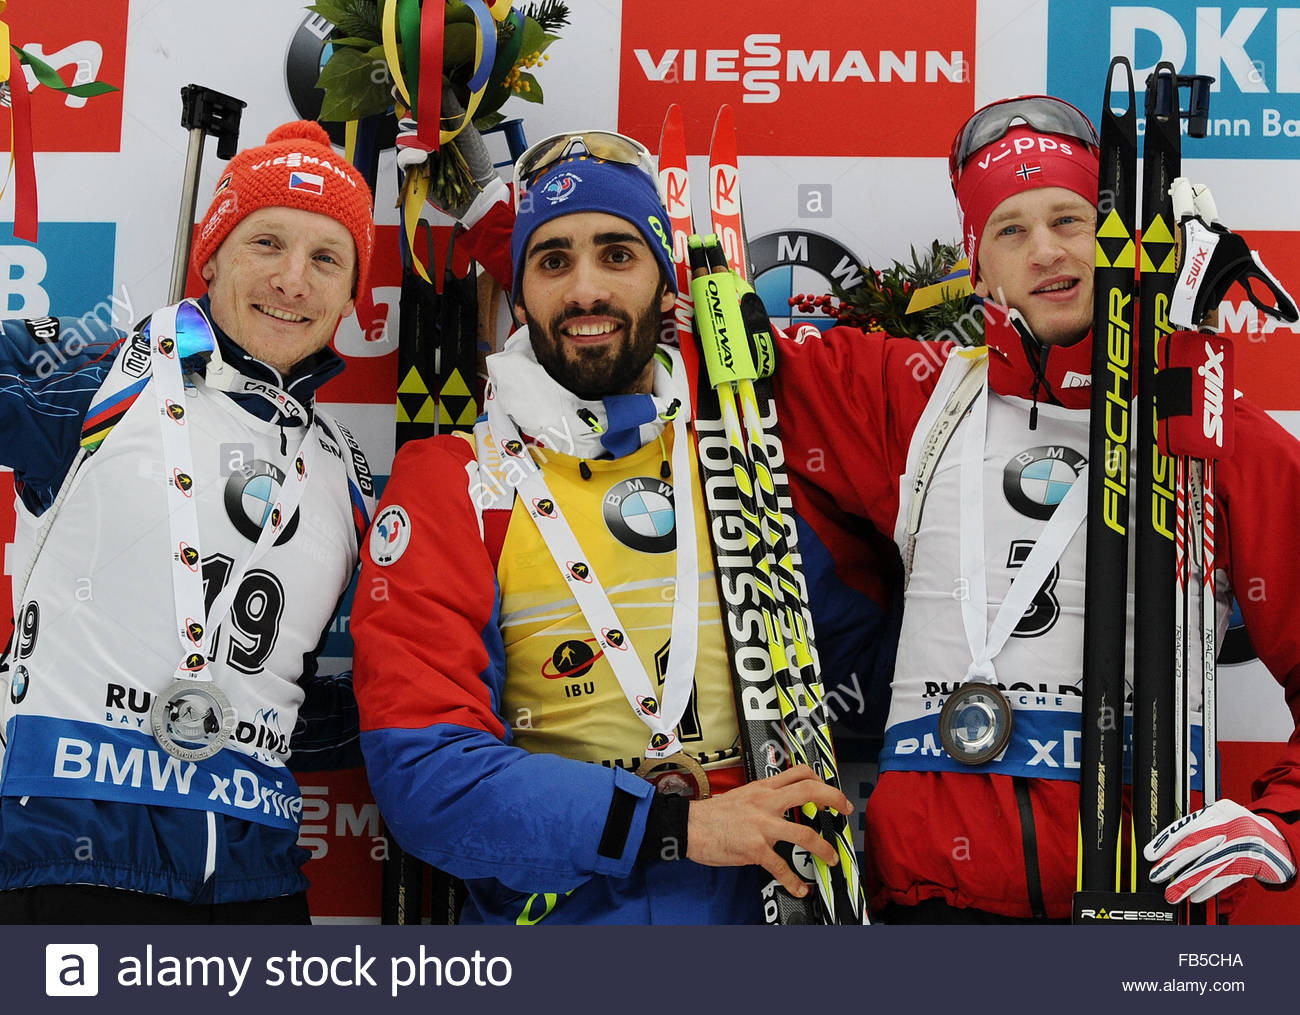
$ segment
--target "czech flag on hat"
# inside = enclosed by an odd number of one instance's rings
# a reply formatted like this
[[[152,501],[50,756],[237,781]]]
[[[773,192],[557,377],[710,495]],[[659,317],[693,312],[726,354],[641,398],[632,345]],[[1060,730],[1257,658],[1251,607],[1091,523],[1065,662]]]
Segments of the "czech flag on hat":
[[[324,178],[319,175],[297,171],[292,171],[290,176],[288,185],[290,190],[302,191],[322,196],[324,188]]]

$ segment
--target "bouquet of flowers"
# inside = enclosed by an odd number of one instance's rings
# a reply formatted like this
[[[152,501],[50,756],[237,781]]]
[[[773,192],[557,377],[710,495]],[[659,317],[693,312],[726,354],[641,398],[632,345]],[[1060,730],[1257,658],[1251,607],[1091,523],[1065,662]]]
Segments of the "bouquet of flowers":
[[[329,41],[333,48],[316,85],[325,92],[319,120],[348,121],[396,110],[399,120],[413,124],[417,115],[439,117],[433,128],[452,133],[467,124],[460,109],[425,111],[418,108],[416,82],[432,72],[459,102],[470,109],[471,126],[483,132],[505,119],[499,108],[512,96],[540,104],[544,93],[533,72],[548,59],[546,51],[569,21],[569,8],[560,0],[541,0],[518,9],[505,0],[318,0],[307,8],[335,25]],[[455,143],[447,143],[428,151],[429,200],[439,207],[452,208],[469,203],[478,188]],[[421,54],[423,3],[443,7],[441,67],[428,67],[429,57]]]
[[[961,272],[963,253],[960,246],[935,240],[919,254],[911,247],[911,263],[907,265],[895,260],[889,268],[878,270],[868,265],[862,268],[863,281],[848,288],[834,285],[832,294],[815,295],[803,294],[791,298],[790,303],[804,313],[819,311],[836,319],[836,323],[857,327],[864,331],[880,331],[895,336],[927,339],[955,337],[964,344],[979,344],[982,340],[982,317],[968,311],[969,282]],[[928,300],[915,300],[917,291],[931,288],[934,296]],[[928,304],[918,308],[913,303]]]

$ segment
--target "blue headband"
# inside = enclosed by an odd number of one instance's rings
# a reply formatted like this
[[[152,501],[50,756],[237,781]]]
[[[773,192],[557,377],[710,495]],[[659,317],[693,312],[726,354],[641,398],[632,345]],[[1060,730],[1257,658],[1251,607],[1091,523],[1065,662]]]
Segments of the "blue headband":
[[[521,199],[512,233],[511,251],[514,268],[513,301],[520,302],[525,251],[531,234],[546,222],[564,215],[583,212],[604,212],[626,220],[637,228],[660,264],[673,292],[677,291],[675,270],[672,258],[671,226],[654,184],[640,168],[582,156],[563,161],[543,174]]]

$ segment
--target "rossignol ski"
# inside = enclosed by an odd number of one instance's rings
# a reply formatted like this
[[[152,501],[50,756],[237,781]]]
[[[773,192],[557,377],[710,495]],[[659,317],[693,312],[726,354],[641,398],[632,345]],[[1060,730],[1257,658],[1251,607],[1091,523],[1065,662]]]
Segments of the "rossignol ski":
[[[697,442],[723,608],[747,775],[751,780],[775,774],[792,763],[807,763],[834,786],[839,783],[821,692],[811,627],[792,525],[785,523],[790,505],[770,386],[763,378],[771,372],[771,329],[755,293],[739,294],[724,250],[731,250],[741,283],[749,275],[740,209],[733,120],[729,106],[721,109],[714,132],[709,179],[713,226],[720,239],[694,237],[680,110],[669,109],[660,148],[660,174],[674,231],[680,289],[691,293],[684,255],[688,254],[697,276],[693,303],[727,332],[729,377],[721,382],[718,348],[704,339],[704,357],[711,369],[699,370],[699,353],[683,357],[695,372]],[[818,889],[800,900],[772,880],[762,890],[767,922],[789,924],[866,922],[866,908],[846,817],[814,812],[808,822],[836,847],[840,863],[833,869],[785,846],[777,852]],[[679,299],[675,323],[684,348],[694,344],[688,325],[690,303]]]
[[[679,296],[674,312],[678,340],[691,385],[698,459],[716,573],[726,646],[731,665],[743,761],[749,781],[779,774],[786,766],[777,748],[781,719],[763,625],[762,614],[743,525],[738,515],[739,500],[730,447],[726,438],[717,393],[709,384],[693,331],[693,308],[688,261],[688,239],[694,232],[685,137],[680,108],[674,105],[668,109],[661,138],[658,169],[672,226]],[[790,894],[775,878],[765,878],[761,889],[765,923],[800,926],[825,922],[813,892],[801,899]],[[803,864],[793,860],[788,844],[778,844],[777,853],[808,881]]]
[[[807,763],[825,782],[840,788],[839,773],[832,742],[801,561],[793,549],[796,538],[770,377],[775,363],[755,363],[754,380],[742,380],[736,385],[752,471],[777,609],[769,635],[788,748],[796,763]],[[710,208],[714,231],[730,264],[739,265],[738,274],[745,290],[738,304],[746,333],[757,350],[771,349],[771,325],[760,299],[752,289],[753,270],[743,218],[734,114],[730,106],[724,104],[717,115],[710,151]],[[814,871],[829,923],[863,923],[869,921],[848,818],[834,812],[813,810],[805,815],[814,828],[835,847],[840,863],[830,870],[819,860],[814,860]]]

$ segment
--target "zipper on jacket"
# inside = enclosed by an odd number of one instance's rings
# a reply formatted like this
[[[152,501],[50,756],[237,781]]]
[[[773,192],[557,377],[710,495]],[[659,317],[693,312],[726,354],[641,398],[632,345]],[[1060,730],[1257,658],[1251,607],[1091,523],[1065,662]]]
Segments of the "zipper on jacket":
[[[1012,777],[1020,819],[1022,843],[1025,860],[1026,882],[1027,894],[1033,917],[1040,920],[1046,917],[1038,855],[1035,824],[1029,789],[1029,780],[1021,776]]]
[[[203,876],[203,882],[206,883],[213,878],[215,873],[216,857],[216,813],[210,810],[205,812],[206,821],[207,841],[205,853]]]

